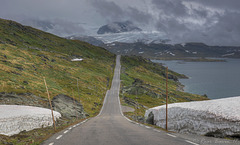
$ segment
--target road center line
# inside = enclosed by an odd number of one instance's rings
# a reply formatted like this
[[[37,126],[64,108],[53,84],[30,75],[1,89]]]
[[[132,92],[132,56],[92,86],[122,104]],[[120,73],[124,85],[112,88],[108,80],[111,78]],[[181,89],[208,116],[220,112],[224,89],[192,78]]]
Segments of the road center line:
[[[59,139],[63,136],[61,135],[59,135],[56,139],[58,140]]]
[[[186,140],[185,141],[187,142],[194,145],[199,145],[199,144]]]
[[[48,145],[54,145],[54,142],[53,142]]]
[[[166,133],[168,134],[166,135],[176,138],[176,136],[171,134]]]

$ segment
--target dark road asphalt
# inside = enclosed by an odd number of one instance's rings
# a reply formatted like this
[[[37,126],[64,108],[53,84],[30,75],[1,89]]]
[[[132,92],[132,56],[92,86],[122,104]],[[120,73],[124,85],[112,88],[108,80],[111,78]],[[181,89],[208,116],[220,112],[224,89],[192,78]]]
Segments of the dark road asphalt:
[[[116,62],[116,66],[113,80],[111,89],[107,93],[105,98],[104,105],[102,109],[100,114],[96,117],[90,119],[83,123],[78,124],[56,134],[47,140],[42,144],[46,145],[107,145],[177,145],[196,144],[188,141],[184,139],[162,131],[127,120],[122,114],[122,113],[119,101],[120,75],[120,68],[121,70],[120,61],[120,56],[117,56]]]

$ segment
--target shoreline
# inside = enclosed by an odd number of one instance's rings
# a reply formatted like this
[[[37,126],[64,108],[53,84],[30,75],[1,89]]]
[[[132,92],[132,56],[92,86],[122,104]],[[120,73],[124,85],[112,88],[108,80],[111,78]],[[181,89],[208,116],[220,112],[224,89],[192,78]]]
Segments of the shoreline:
[[[181,60],[185,62],[227,62],[227,60],[222,58],[212,58],[198,57],[194,58],[184,57],[180,58],[182,57],[178,58],[172,57],[163,57],[161,58],[154,58],[151,60],[161,60],[166,61],[177,60]]]

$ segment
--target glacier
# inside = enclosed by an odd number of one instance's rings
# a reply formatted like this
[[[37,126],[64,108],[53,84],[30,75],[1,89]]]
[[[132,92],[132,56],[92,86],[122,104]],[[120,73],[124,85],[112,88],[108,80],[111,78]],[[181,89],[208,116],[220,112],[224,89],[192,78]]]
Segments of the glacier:
[[[234,97],[219,99],[203,101],[198,101],[179,103],[168,104],[168,130],[183,133],[196,134],[201,135],[205,135],[208,133],[219,133],[223,136],[230,136],[240,134],[240,106],[239,108],[240,100],[240,96]],[[166,123],[166,105],[160,106],[148,109],[145,113],[145,118],[147,118],[153,115],[153,124],[154,124],[160,127],[165,128]]]
[[[0,105],[0,134],[1,134],[9,136],[20,133],[20,132],[25,130],[28,131],[38,128],[46,127],[48,126],[52,126],[53,124],[52,116],[51,111],[50,109],[43,108],[30,106],[16,105]],[[61,113],[55,111],[53,112],[54,116],[55,120],[56,120],[61,117]]]
[[[166,34],[164,32],[154,31],[142,31],[138,32],[131,32],[113,33],[101,34],[97,35],[93,35],[91,36],[102,41],[105,43],[121,42],[128,43],[133,43],[138,42],[140,41],[146,43],[144,44],[155,43],[162,43],[169,39],[168,38]]]

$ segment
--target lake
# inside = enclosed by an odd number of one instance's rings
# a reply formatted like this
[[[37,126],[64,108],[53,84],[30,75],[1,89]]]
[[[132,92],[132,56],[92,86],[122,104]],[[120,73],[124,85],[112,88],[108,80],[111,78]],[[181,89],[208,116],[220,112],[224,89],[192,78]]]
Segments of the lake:
[[[202,95],[206,94],[210,99],[224,98],[236,96],[240,96],[240,59],[227,59],[226,58],[227,62],[187,62],[179,60],[166,61],[162,60],[151,60],[154,62],[159,63],[163,63],[165,67],[166,66],[167,66],[172,70],[179,73],[184,74],[190,78],[188,79],[182,79],[178,80],[184,85],[185,85],[184,90],[186,92]]]

